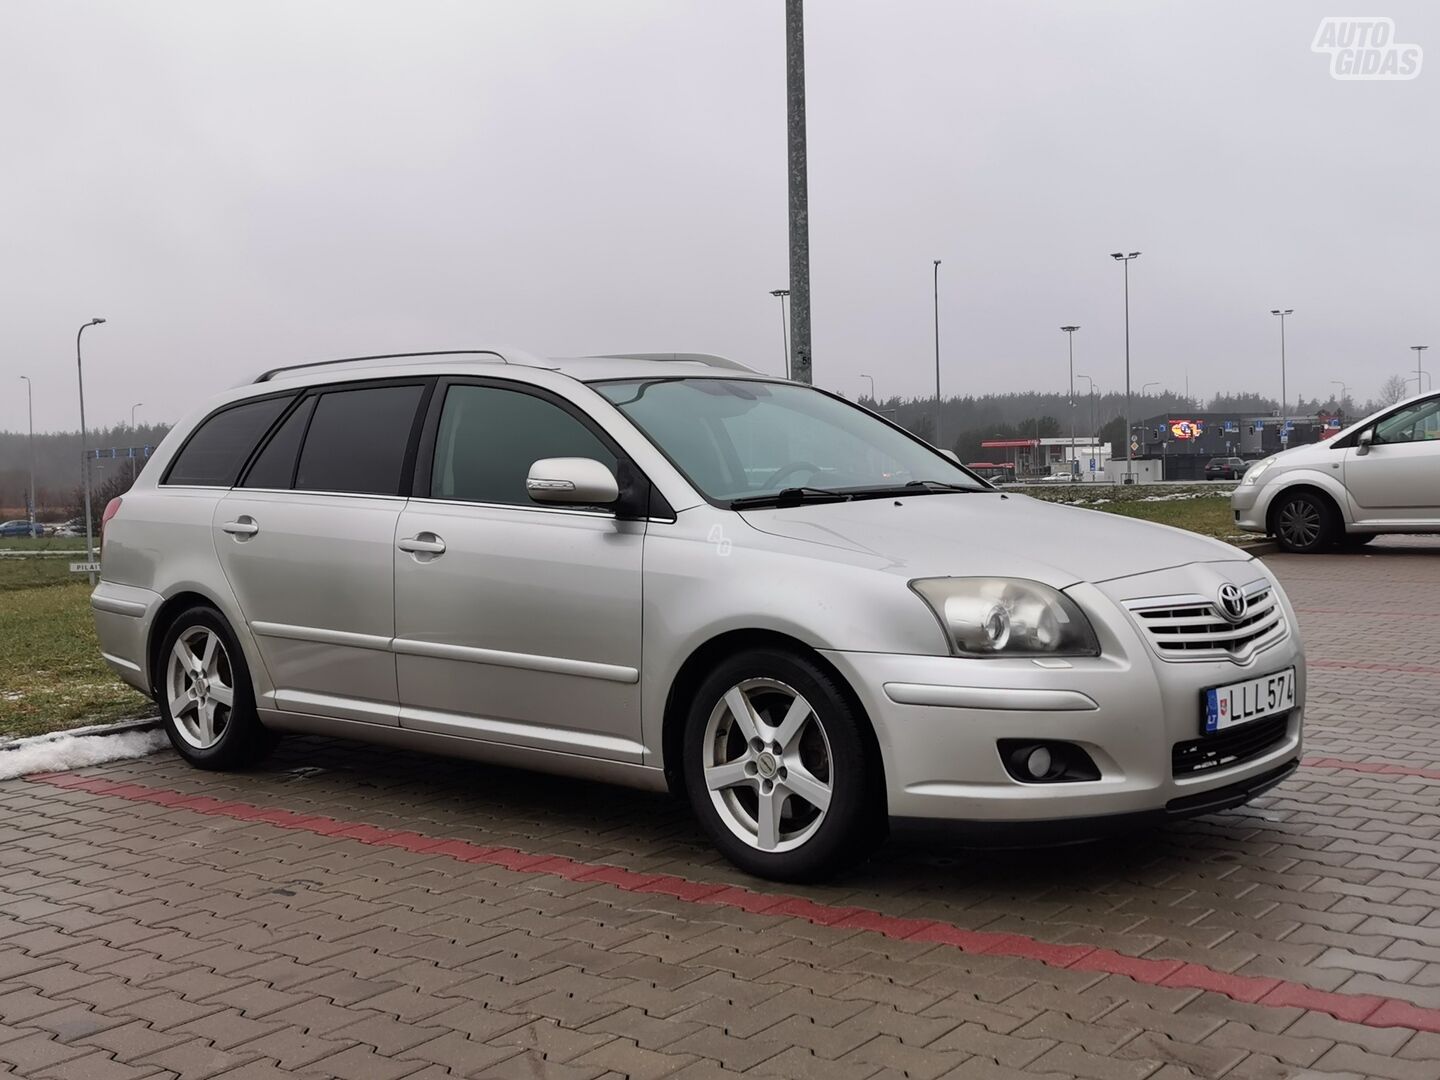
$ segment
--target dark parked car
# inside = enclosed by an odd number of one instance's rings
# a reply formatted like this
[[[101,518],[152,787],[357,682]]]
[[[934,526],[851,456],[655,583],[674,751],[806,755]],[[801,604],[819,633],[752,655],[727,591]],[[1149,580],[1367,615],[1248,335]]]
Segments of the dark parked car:
[[[1204,474],[1206,480],[1233,480],[1241,478],[1248,467],[1246,462],[1238,457],[1218,457],[1210,460],[1205,467]]]
[[[37,524],[33,526],[27,519],[15,519],[0,523],[0,538],[9,538],[39,536],[43,536],[43,528]]]

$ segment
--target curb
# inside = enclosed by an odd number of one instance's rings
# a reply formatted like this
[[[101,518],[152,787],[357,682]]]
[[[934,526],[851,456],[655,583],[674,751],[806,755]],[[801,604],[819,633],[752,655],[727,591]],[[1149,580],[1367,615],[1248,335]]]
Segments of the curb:
[[[152,717],[106,724],[95,725],[47,733],[39,735],[0,742],[0,752],[19,749],[23,747],[43,744],[67,737],[95,737],[119,734],[127,732],[159,729],[162,725],[159,717]]]
[[[1252,556],[1258,557],[1277,553],[1281,550],[1279,544],[1275,541],[1267,539],[1259,541],[1235,545]]]

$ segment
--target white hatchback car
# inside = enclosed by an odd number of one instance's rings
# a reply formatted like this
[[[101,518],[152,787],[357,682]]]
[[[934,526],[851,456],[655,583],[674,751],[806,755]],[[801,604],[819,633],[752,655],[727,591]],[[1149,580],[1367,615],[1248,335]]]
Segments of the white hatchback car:
[[[683,793],[720,851],[753,874],[810,879],[865,855],[895,817],[1030,828],[1058,821],[1072,838],[1118,823],[1153,822],[1235,806],[1286,777],[1299,758],[1306,671],[1293,610],[1265,565],[1233,547],[1182,531],[997,491],[918,438],[840,397],[707,356],[540,358],[496,348],[475,353],[381,357],[277,370],[208,404],[177,425],[131,491],[105,509],[102,580],[91,599],[104,658],[127,682],[155,696],[175,750],[199,768],[227,768],[256,760],[282,731],[321,733]]]
[[[1283,451],[1252,465],[1231,497],[1236,526],[1249,531],[1272,534],[1285,550],[1306,554],[1327,550],[1336,545],[1359,546],[1384,533],[1440,533],[1440,394],[1428,394],[1406,400],[1370,416],[1325,441]]]

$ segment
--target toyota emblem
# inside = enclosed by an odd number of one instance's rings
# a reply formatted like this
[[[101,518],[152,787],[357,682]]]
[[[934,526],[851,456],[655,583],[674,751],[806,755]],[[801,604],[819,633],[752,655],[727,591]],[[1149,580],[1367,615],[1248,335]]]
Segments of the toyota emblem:
[[[1229,621],[1237,623],[1243,619],[1248,607],[1247,599],[1239,587],[1232,583],[1225,583],[1219,588],[1218,596],[1221,612]]]

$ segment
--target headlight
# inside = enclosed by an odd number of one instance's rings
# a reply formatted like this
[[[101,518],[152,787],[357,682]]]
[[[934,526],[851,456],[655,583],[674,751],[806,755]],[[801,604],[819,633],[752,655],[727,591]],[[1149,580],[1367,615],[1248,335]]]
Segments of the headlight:
[[[1270,468],[1273,462],[1269,459],[1258,462],[1244,473],[1243,484],[1246,486],[1253,486],[1257,484],[1261,475]]]
[[[1099,643],[1087,618],[1070,598],[1043,583],[1021,579],[995,578],[934,578],[911,581],[911,587],[926,601],[943,627],[953,654],[970,657],[1025,656],[1098,656]]]

